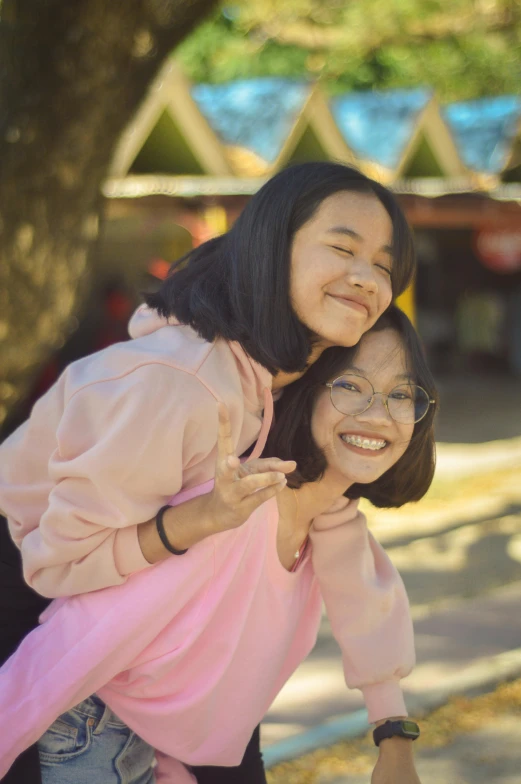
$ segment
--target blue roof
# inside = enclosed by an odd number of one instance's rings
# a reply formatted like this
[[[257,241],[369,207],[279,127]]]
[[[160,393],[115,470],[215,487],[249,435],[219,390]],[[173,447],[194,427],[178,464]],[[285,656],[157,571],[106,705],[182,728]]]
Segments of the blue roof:
[[[192,87],[191,93],[200,110],[216,133],[226,145],[234,145],[251,150],[268,163],[274,163],[282,149],[310,92],[310,83],[300,80],[270,77],[242,80],[221,84],[199,84]]]
[[[382,92],[374,91],[349,93],[332,99],[331,107],[334,118],[347,144],[359,158],[374,161],[390,169],[396,169],[414,130],[418,116],[432,96],[432,91],[418,88],[410,90],[399,89]]]
[[[517,96],[501,96],[451,104],[444,108],[445,117],[454,135],[461,158],[468,167],[481,172],[500,173],[507,163],[509,152],[521,118],[521,98]]]

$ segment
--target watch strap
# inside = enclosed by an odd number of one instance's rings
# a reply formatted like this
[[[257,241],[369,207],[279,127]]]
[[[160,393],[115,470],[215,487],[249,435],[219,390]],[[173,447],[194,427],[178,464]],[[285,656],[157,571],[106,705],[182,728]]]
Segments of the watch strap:
[[[388,720],[373,731],[373,739],[376,746],[380,745],[381,741],[396,736],[412,740],[416,740],[420,734],[420,728],[415,722],[408,720]]]

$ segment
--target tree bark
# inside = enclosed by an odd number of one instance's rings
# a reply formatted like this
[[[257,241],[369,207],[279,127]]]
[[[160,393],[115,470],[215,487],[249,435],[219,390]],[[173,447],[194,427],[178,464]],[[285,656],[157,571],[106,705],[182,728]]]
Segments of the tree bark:
[[[144,96],[147,87],[165,58],[215,4],[215,0],[123,0],[3,0],[0,9],[0,424],[23,394],[32,375],[47,354],[63,343],[75,311],[80,283],[86,278],[88,248],[97,235],[101,200],[100,191],[116,142]]]

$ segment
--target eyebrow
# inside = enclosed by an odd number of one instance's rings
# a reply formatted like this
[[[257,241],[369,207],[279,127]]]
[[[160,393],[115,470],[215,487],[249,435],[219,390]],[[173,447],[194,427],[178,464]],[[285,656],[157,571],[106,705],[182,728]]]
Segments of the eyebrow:
[[[327,230],[327,233],[342,234],[350,237],[358,241],[363,241],[363,237],[355,231],[347,227],[343,226],[334,226]],[[392,247],[388,245],[383,245],[381,250],[393,256],[393,251]]]
[[[408,373],[404,373],[400,374],[394,375],[394,379],[398,381],[402,380],[405,381],[415,383],[413,377]],[[351,364],[347,372],[353,372],[367,378],[365,371]]]

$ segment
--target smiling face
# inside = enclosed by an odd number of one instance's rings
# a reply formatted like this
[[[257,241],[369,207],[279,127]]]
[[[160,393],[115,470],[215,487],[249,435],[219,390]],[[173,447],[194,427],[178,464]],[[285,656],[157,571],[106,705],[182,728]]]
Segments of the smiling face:
[[[290,294],[295,313],[317,338],[320,351],[330,346],[354,346],[389,305],[392,298],[391,282],[393,225],[388,213],[377,197],[371,194],[340,191],[324,200],[313,217],[296,232],[292,245]]]
[[[317,445],[323,452],[327,461],[327,469],[323,477],[338,483],[342,488],[354,483],[368,483],[376,480],[394,465],[405,452],[413,434],[414,424],[404,424],[396,422],[390,417],[382,397],[377,394],[371,406],[362,414],[346,416],[335,409],[331,402],[329,388],[325,387],[317,397],[313,411],[311,427],[313,437]],[[345,372],[355,372],[366,377],[377,392],[388,393],[403,383],[407,375],[407,364],[402,342],[397,332],[390,328],[363,336],[354,360],[356,367],[345,368]]]

